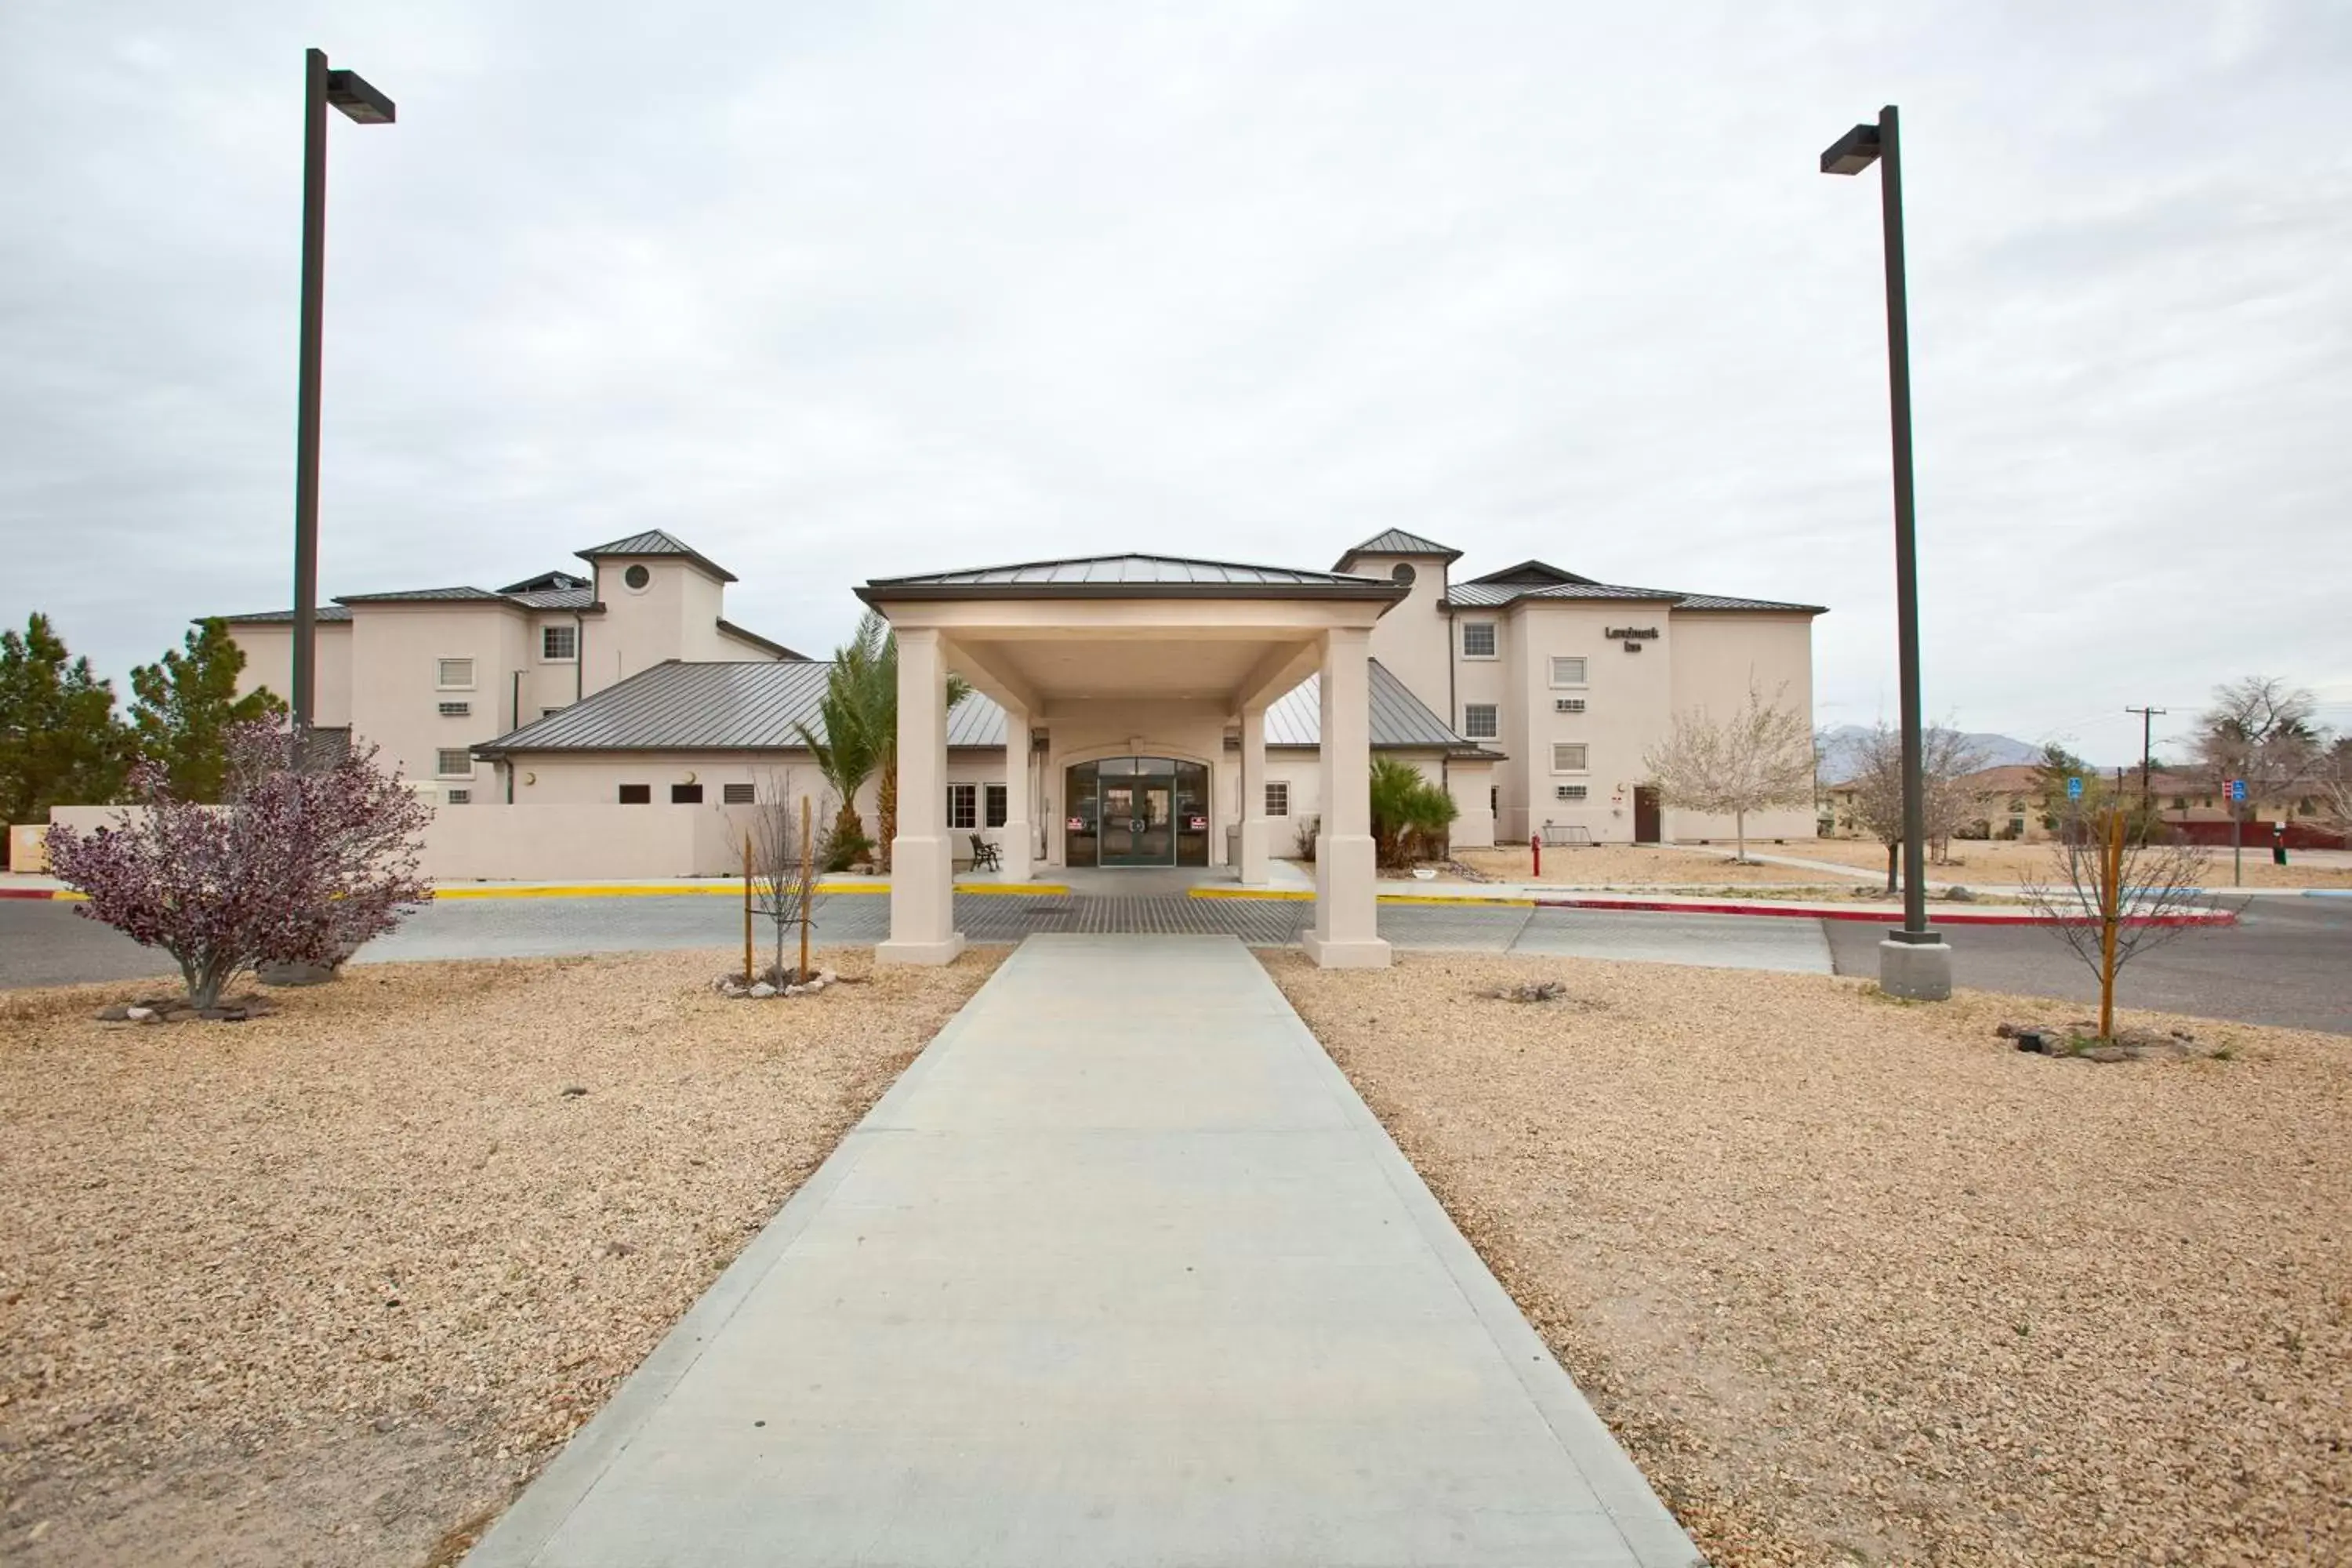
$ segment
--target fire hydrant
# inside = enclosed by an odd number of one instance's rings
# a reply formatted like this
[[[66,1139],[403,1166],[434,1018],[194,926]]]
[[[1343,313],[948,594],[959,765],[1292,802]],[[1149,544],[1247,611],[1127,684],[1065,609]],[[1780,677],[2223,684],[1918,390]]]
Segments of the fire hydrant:
[[[2284,840],[2285,825],[2283,821],[2273,824],[2273,844],[2272,848],[2273,863],[2282,866],[2288,865],[2287,850]]]

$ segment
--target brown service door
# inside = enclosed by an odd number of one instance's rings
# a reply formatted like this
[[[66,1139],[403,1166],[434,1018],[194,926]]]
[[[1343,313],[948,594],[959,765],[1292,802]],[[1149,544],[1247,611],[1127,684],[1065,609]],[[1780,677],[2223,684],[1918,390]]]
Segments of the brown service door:
[[[1634,793],[1634,842],[1645,844],[1657,844],[1661,837],[1661,807],[1659,792],[1654,786],[1636,786]]]

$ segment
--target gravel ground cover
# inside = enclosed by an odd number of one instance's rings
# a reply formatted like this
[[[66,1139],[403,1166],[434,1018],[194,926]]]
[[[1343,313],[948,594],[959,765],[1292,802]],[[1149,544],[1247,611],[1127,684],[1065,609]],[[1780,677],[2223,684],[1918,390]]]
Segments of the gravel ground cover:
[[[1266,954],[1271,972],[1717,1564],[2322,1563],[2352,1558],[2352,1055],[2332,1037],[2127,1013],[2126,1024],[2188,1026],[2217,1058],[2105,1066],[2021,1054],[1991,1033],[2001,1019],[2071,1021],[2070,1005],[1967,994],[1937,1007],[1890,1003],[1860,981],[1551,959],[1406,955],[1387,972],[1319,972],[1295,954]],[[1492,997],[1496,988],[1549,979],[1565,984],[1564,1000],[1526,1004]]]
[[[2049,879],[2054,875],[2053,847],[2048,843],[1962,840],[1952,843],[1949,863],[1930,862],[1927,872],[1929,881],[1981,886],[2013,886],[2025,881]],[[2266,837],[2259,847],[2249,846],[2242,858],[2243,887],[2352,888],[2352,851],[2290,851],[2290,864],[2284,868],[2272,865]],[[1884,846],[1853,839],[1817,839],[1765,848],[1764,852],[1856,867],[1875,871],[1883,878],[1886,864]],[[2203,880],[2208,887],[2231,887],[2231,853],[2224,847],[2210,850]]]
[[[0,999],[0,1560],[27,1564],[436,1564],[446,1563],[615,1386],[990,972],[1002,954],[973,952],[946,969],[872,969],[870,952],[840,949],[824,959],[853,983],[786,1002],[729,1001],[707,988],[727,955],[695,953],[360,966],[331,987],[276,993],[277,1015],[245,1025],[98,1025],[89,1014],[143,988],[135,983],[16,993]]]
[[[1728,854],[1693,848],[1611,844],[1546,848],[1542,882],[1583,886],[1642,886],[1803,883],[1822,884],[1839,880],[1835,874],[1769,864],[1734,865]],[[1531,882],[1531,854],[1525,845],[1455,850],[1455,858],[1467,867],[1496,880]],[[1778,846],[1766,841],[1751,842],[1751,853],[1801,855],[1813,841]]]

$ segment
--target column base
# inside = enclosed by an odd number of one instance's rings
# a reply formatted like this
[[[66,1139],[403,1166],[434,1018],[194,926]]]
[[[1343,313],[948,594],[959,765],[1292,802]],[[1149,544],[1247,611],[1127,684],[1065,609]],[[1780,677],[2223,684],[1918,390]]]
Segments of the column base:
[[[1300,941],[1303,951],[1320,967],[1333,969],[1366,969],[1389,967],[1391,962],[1391,947],[1386,940],[1377,938],[1351,940],[1326,939],[1310,931],[1301,934]]]
[[[999,832],[999,845],[1002,866],[997,879],[1009,883],[1029,882],[1034,873],[1034,864],[1028,849],[1033,841],[1031,824],[1009,820]]]
[[[1270,862],[1271,819],[1245,819],[1239,826],[1239,880],[1246,886],[1266,886],[1271,882]]]
[[[963,933],[952,932],[947,940],[931,942],[887,940],[876,946],[876,961],[877,964],[942,965],[952,963],[964,950],[966,944]]]
[[[1932,933],[1928,942],[1905,941],[1891,937],[1879,943],[1881,991],[1888,995],[1909,1000],[1947,1001],[1952,993],[1952,949]]]

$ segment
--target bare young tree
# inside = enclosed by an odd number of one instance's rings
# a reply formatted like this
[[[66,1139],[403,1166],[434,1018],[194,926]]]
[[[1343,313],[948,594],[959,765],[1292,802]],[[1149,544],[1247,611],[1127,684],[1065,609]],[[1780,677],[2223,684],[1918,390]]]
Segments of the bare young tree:
[[[2233,778],[2245,781],[2248,801],[2233,809],[2242,816],[2265,804],[2289,805],[2313,778],[2323,772],[2329,757],[2326,733],[2314,721],[2317,705],[2313,693],[2273,677],[2252,676],[2215,688],[2213,704],[2200,716],[2191,749],[2200,772],[2221,791]]]
[[[1886,893],[1897,893],[1904,826],[1903,759],[1900,731],[1881,721],[1853,749],[1852,825],[1877,838],[1888,851]],[[1983,803],[1979,790],[1969,780],[1986,766],[1986,755],[1960,731],[1948,726],[1929,726],[1923,732],[1924,834],[1930,846],[1945,845],[1980,813]]]
[[[2207,853],[2194,843],[2170,841],[2159,825],[2152,825],[2120,795],[2106,794],[2092,805],[2074,805],[2065,813],[2044,875],[2021,888],[2023,901],[2044,915],[2046,928],[2092,970],[2101,987],[2100,1037],[2113,1039],[2116,983],[2119,973],[2133,958],[2196,928],[2196,917],[2207,912],[2200,891]]]
[[[1813,735],[1802,712],[1782,704],[1787,686],[1779,689],[1770,701],[1751,683],[1745,705],[1719,719],[1703,707],[1675,714],[1666,739],[1644,752],[1643,763],[1664,805],[1735,819],[1736,863],[1745,865],[1745,818],[1749,813],[1810,805],[1814,795],[1816,756]]]
[[[752,818],[751,868],[752,910],[771,921],[773,938],[773,963],[766,979],[770,984],[804,984],[813,977],[807,963],[808,938],[813,931],[815,886],[823,868],[817,858],[817,825],[825,822],[833,807],[829,798],[814,800],[795,791],[792,771],[772,772],[760,788]],[[784,957],[787,933],[797,927],[801,934],[799,962],[788,970]]]

